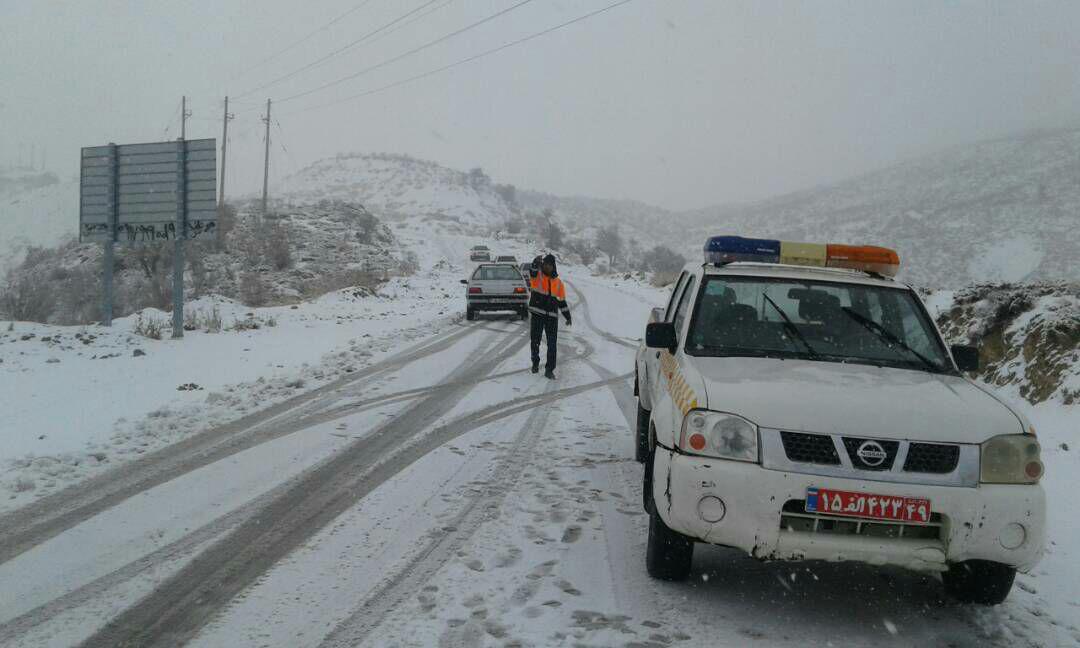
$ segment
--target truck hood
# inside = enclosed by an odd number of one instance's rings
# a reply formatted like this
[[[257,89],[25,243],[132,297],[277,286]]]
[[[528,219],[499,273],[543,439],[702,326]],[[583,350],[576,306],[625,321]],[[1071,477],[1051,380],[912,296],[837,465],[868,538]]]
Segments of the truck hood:
[[[1020,419],[1004,404],[964,378],[903,369],[789,359],[725,357],[721,358],[689,358],[705,381],[709,409],[737,414],[765,428],[871,437],[961,443],[980,443],[995,435],[1024,432]]]

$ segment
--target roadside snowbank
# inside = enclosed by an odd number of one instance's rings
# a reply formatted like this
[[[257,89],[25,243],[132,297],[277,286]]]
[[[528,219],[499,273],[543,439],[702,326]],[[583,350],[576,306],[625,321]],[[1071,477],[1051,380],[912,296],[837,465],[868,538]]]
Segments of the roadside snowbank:
[[[170,340],[169,314],[150,309],[116,321],[113,327],[66,327],[16,322],[0,330],[0,439],[0,509],[12,508],[124,460],[174,442],[191,433],[229,421],[325,383],[368,364],[460,318],[459,295],[448,290],[441,274],[434,270],[416,276],[391,280],[374,295],[355,289],[339,291],[297,306],[252,309],[224,298],[203,298],[187,305],[187,313],[200,322],[200,330],[187,331],[183,340]],[[161,323],[162,339],[150,339],[135,332]],[[220,318],[221,332],[206,332],[208,322]]]

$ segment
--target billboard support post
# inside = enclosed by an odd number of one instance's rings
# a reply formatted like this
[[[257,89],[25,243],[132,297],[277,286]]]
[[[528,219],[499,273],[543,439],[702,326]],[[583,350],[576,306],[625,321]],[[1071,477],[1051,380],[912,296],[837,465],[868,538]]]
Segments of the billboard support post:
[[[186,236],[186,192],[186,141],[181,138],[177,143],[177,186],[176,190],[177,200],[173,262],[173,326],[172,339],[183,339],[184,305],[184,288],[183,284],[184,264],[184,240]]]
[[[108,197],[109,215],[108,234],[106,239],[103,243],[104,248],[103,253],[104,274],[103,278],[104,290],[101,321],[103,326],[111,328],[113,316],[114,292],[113,286],[114,252],[117,230],[119,207],[119,200],[117,179],[119,162],[115,143],[109,143],[109,166],[112,171],[112,182],[109,187]]]

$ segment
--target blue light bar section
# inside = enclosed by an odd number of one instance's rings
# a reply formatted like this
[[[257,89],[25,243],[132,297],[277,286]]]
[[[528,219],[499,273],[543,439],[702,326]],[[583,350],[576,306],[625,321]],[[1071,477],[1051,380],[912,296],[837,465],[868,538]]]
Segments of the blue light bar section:
[[[708,239],[704,247],[705,263],[721,264],[739,262],[779,263],[781,243],[777,240],[745,238],[737,236],[716,236]]]

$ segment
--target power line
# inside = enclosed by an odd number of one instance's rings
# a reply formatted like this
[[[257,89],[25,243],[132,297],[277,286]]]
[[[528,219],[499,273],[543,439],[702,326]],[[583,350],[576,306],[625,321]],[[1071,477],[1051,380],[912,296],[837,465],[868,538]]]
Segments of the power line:
[[[444,2],[423,12],[385,32],[365,42],[369,45],[378,41],[430,15],[452,3],[455,0],[445,0]]]
[[[399,22],[408,18],[419,11],[435,3],[438,0],[429,0],[422,5],[367,33],[348,44],[304,66],[236,96],[243,97],[276,84],[314,67],[347,50]]]
[[[169,118],[163,130],[163,139],[168,141],[169,137],[169,132],[176,117],[180,110],[182,105],[178,102],[175,109]]]
[[[455,31],[396,56],[331,82],[326,83],[315,88],[280,99],[278,103],[281,103],[312,94],[356,78],[394,63],[429,48],[446,41],[515,10],[533,1],[531,0],[521,0],[515,4]]]
[[[365,6],[371,2],[371,0],[365,0],[336,17],[327,23],[317,28],[298,40],[266,57],[255,64],[233,75],[234,79],[262,66],[281,55],[305,42],[317,34],[324,31]]]
[[[633,0],[620,0],[600,9],[536,33],[504,44],[480,53],[402,80],[334,101],[301,109],[285,114],[286,116],[298,114],[331,106],[376,94],[422,79],[480,59],[496,53],[527,42],[606,12],[628,3]]]

